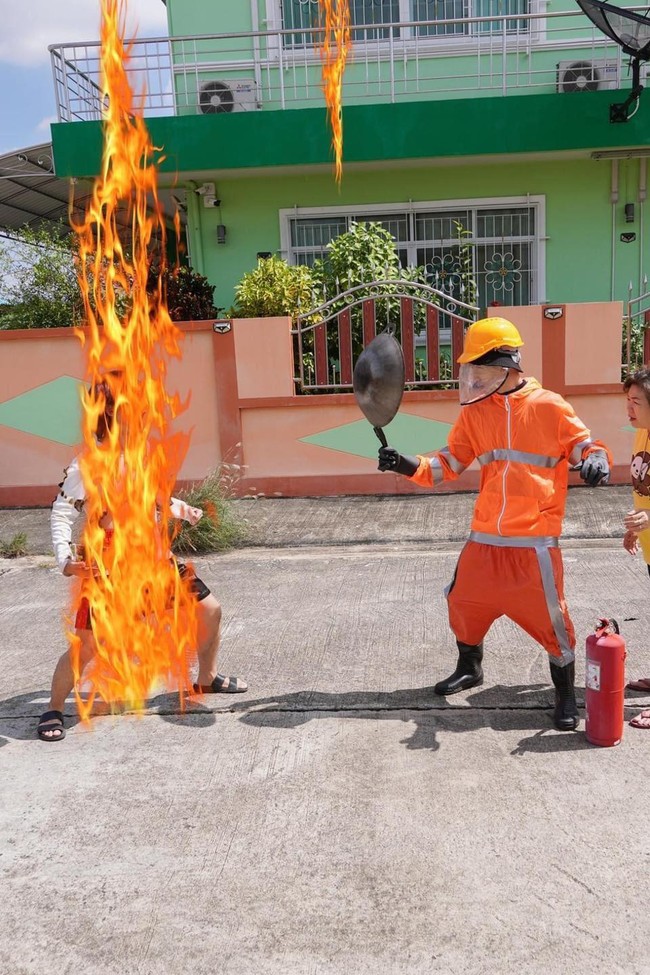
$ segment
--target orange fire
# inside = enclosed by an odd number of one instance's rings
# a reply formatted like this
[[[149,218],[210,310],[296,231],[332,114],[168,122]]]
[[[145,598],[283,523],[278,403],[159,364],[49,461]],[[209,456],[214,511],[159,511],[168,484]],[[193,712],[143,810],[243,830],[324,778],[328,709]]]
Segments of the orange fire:
[[[152,285],[149,279],[151,262],[165,266],[165,220],[158,200],[155,152],[127,76],[129,53],[124,42],[125,0],[102,0],[102,74],[105,111],[103,162],[83,224],[75,227],[79,241],[79,274],[88,326],[78,332],[85,349],[90,390],[83,397],[83,451],[81,464],[87,496],[84,536],[86,562],[96,567],[93,579],[84,580],[75,598],[74,612],[84,597],[89,602],[98,654],[89,672],[90,690],[85,701],[76,690],[79,713],[86,720],[96,697],[138,709],[158,681],[179,688],[181,699],[190,688],[189,666],[197,635],[196,605],[169,556],[170,497],[187,443],[185,438],[171,432],[171,424],[182,408],[179,398],[165,392],[168,358],[180,356],[180,331],[168,315],[159,277]],[[115,397],[114,417],[107,436],[99,443],[94,433],[106,405],[107,386]],[[80,640],[71,632],[69,639],[78,684]],[[128,244],[120,238],[119,225],[128,225]]]
[[[351,43],[349,1],[345,0],[319,0],[321,13],[324,17],[324,33],[321,45],[322,73],[324,91],[332,132],[332,144],[335,156],[335,177],[340,186],[342,176],[343,132],[342,105],[342,88],[343,76]]]

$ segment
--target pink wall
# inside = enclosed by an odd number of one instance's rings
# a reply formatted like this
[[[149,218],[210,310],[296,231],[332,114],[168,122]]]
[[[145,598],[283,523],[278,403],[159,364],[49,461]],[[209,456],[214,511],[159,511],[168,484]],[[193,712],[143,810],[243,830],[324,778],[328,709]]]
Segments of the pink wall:
[[[189,407],[177,421],[178,428],[190,433],[190,445],[178,478],[182,482],[199,480],[225,460],[244,464],[239,492],[286,496],[400,493],[418,491],[403,479],[378,474],[374,458],[302,440],[364,420],[352,394],[296,396],[294,392],[290,319],[235,320],[226,333],[214,332],[211,322],[182,324],[184,335],[182,360],[170,363],[169,389],[189,398]],[[566,397],[593,433],[612,448],[615,464],[614,480],[626,484],[631,446],[620,379],[620,356],[622,309],[620,303],[565,305],[559,318],[544,318],[544,306],[490,309],[516,323],[524,339],[523,360],[526,372]],[[0,506],[50,504],[63,468],[79,447],[2,425],[2,406],[22,395],[62,377],[84,380],[84,367],[80,343],[69,329],[0,333]],[[455,391],[410,391],[405,393],[400,414],[452,424],[460,409]],[[472,489],[476,484],[476,473],[470,472],[451,489]]]

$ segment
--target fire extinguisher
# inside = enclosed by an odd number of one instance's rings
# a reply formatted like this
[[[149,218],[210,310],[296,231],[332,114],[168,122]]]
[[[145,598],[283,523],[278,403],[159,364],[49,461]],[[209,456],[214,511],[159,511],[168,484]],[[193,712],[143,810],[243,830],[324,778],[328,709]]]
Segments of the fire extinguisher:
[[[606,747],[618,744],[623,737],[624,715],[625,664],[626,653],[625,644],[615,619],[600,619],[594,633],[587,637],[586,648],[585,710],[586,714],[585,731],[587,740],[593,744]]]

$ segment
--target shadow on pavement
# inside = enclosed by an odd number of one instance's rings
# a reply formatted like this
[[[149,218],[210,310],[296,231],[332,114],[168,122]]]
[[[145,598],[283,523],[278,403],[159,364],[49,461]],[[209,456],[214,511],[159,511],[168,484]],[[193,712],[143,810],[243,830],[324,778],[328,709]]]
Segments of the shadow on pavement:
[[[48,710],[47,703],[50,689],[32,691],[0,700],[0,718],[4,737],[0,737],[0,747],[12,740],[38,740],[36,729],[40,715]],[[183,713],[180,710],[178,693],[161,695],[149,702],[150,706],[155,705],[167,712],[162,715],[168,723],[189,727],[210,727],[215,723],[216,717],[214,712],[199,702],[192,702]],[[66,702],[65,715],[65,727],[67,732],[81,722],[73,701],[70,697]],[[94,706],[91,719],[101,717],[121,715],[120,708],[115,704],[113,708],[98,701]]]
[[[409,689],[387,692],[356,692],[336,693],[305,691],[234,703],[227,711],[237,714],[242,723],[253,726],[293,729],[312,720],[335,714],[338,718],[392,720],[415,725],[413,733],[400,741],[408,749],[425,749],[438,752],[446,735],[489,728],[497,732],[528,731],[532,733],[523,737],[512,754],[575,751],[594,747],[587,742],[582,733],[560,733],[553,729],[550,692],[547,707],[540,703],[539,691],[548,689],[546,685],[522,685],[505,687],[494,687],[468,694],[466,699],[472,706],[449,704],[445,699],[436,697],[432,687]],[[500,699],[502,703],[498,706],[485,704]]]
[[[293,729],[313,720],[335,715],[339,718],[393,720],[415,726],[413,732],[399,742],[408,749],[438,751],[446,736],[488,728],[497,732],[528,731],[511,752],[513,756],[585,750],[595,748],[585,738],[583,720],[576,733],[559,733],[552,726],[551,693],[546,684],[506,686],[495,685],[466,694],[463,705],[435,695],[432,687],[379,691],[326,692],[309,690],[259,698],[244,698],[240,695],[216,695],[188,703],[186,710],[180,711],[178,694],[165,693],[152,698],[148,706],[156,710],[151,714],[169,724],[190,729],[213,727],[220,715],[235,714],[242,723],[253,726]],[[0,700],[2,728],[0,748],[13,740],[37,740],[36,727],[38,716],[46,710],[47,691],[33,691]],[[68,731],[80,722],[72,702],[67,701],[65,723]],[[92,717],[101,717],[117,712],[99,704]],[[625,707],[626,722],[638,712],[638,707]]]

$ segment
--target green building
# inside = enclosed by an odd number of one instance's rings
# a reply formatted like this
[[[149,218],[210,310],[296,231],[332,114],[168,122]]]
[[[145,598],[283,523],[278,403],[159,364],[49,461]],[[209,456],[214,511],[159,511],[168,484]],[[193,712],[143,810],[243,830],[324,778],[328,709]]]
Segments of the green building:
[[[353,45],[343,81],[344,173],[340,188],[334,179],[330,131],[322,91],[317,0],[239,0],[229,4],[207,0],[167,0],[169,38],[136,40],[130,66],[135,89],[146,85],[146,115],[154,144],[164,149],[160,180],[182,209],[191,264],[216,286],[215,303],[228,308],[237,282],[262,254],[277,253],[294,263],[310,263],[353,220],[377,220],[393,233],[404,263],[426,265],[432,285],[453,290],[457,264],[457,221],[470,233],[480,306],[620,300],[645,293],[650,221],[645,219],[647,154],[650,150],[650,95],[636,101],[626,122],[610,123],[610,103],[625,101],[631,89],[630,69],[619,47],[597,30],[571,0],[350,0]],[[60,120],[52,129],[57,176],[89,178],[98,174],[101,154],[99,44],[63,45],[51,48]]]

